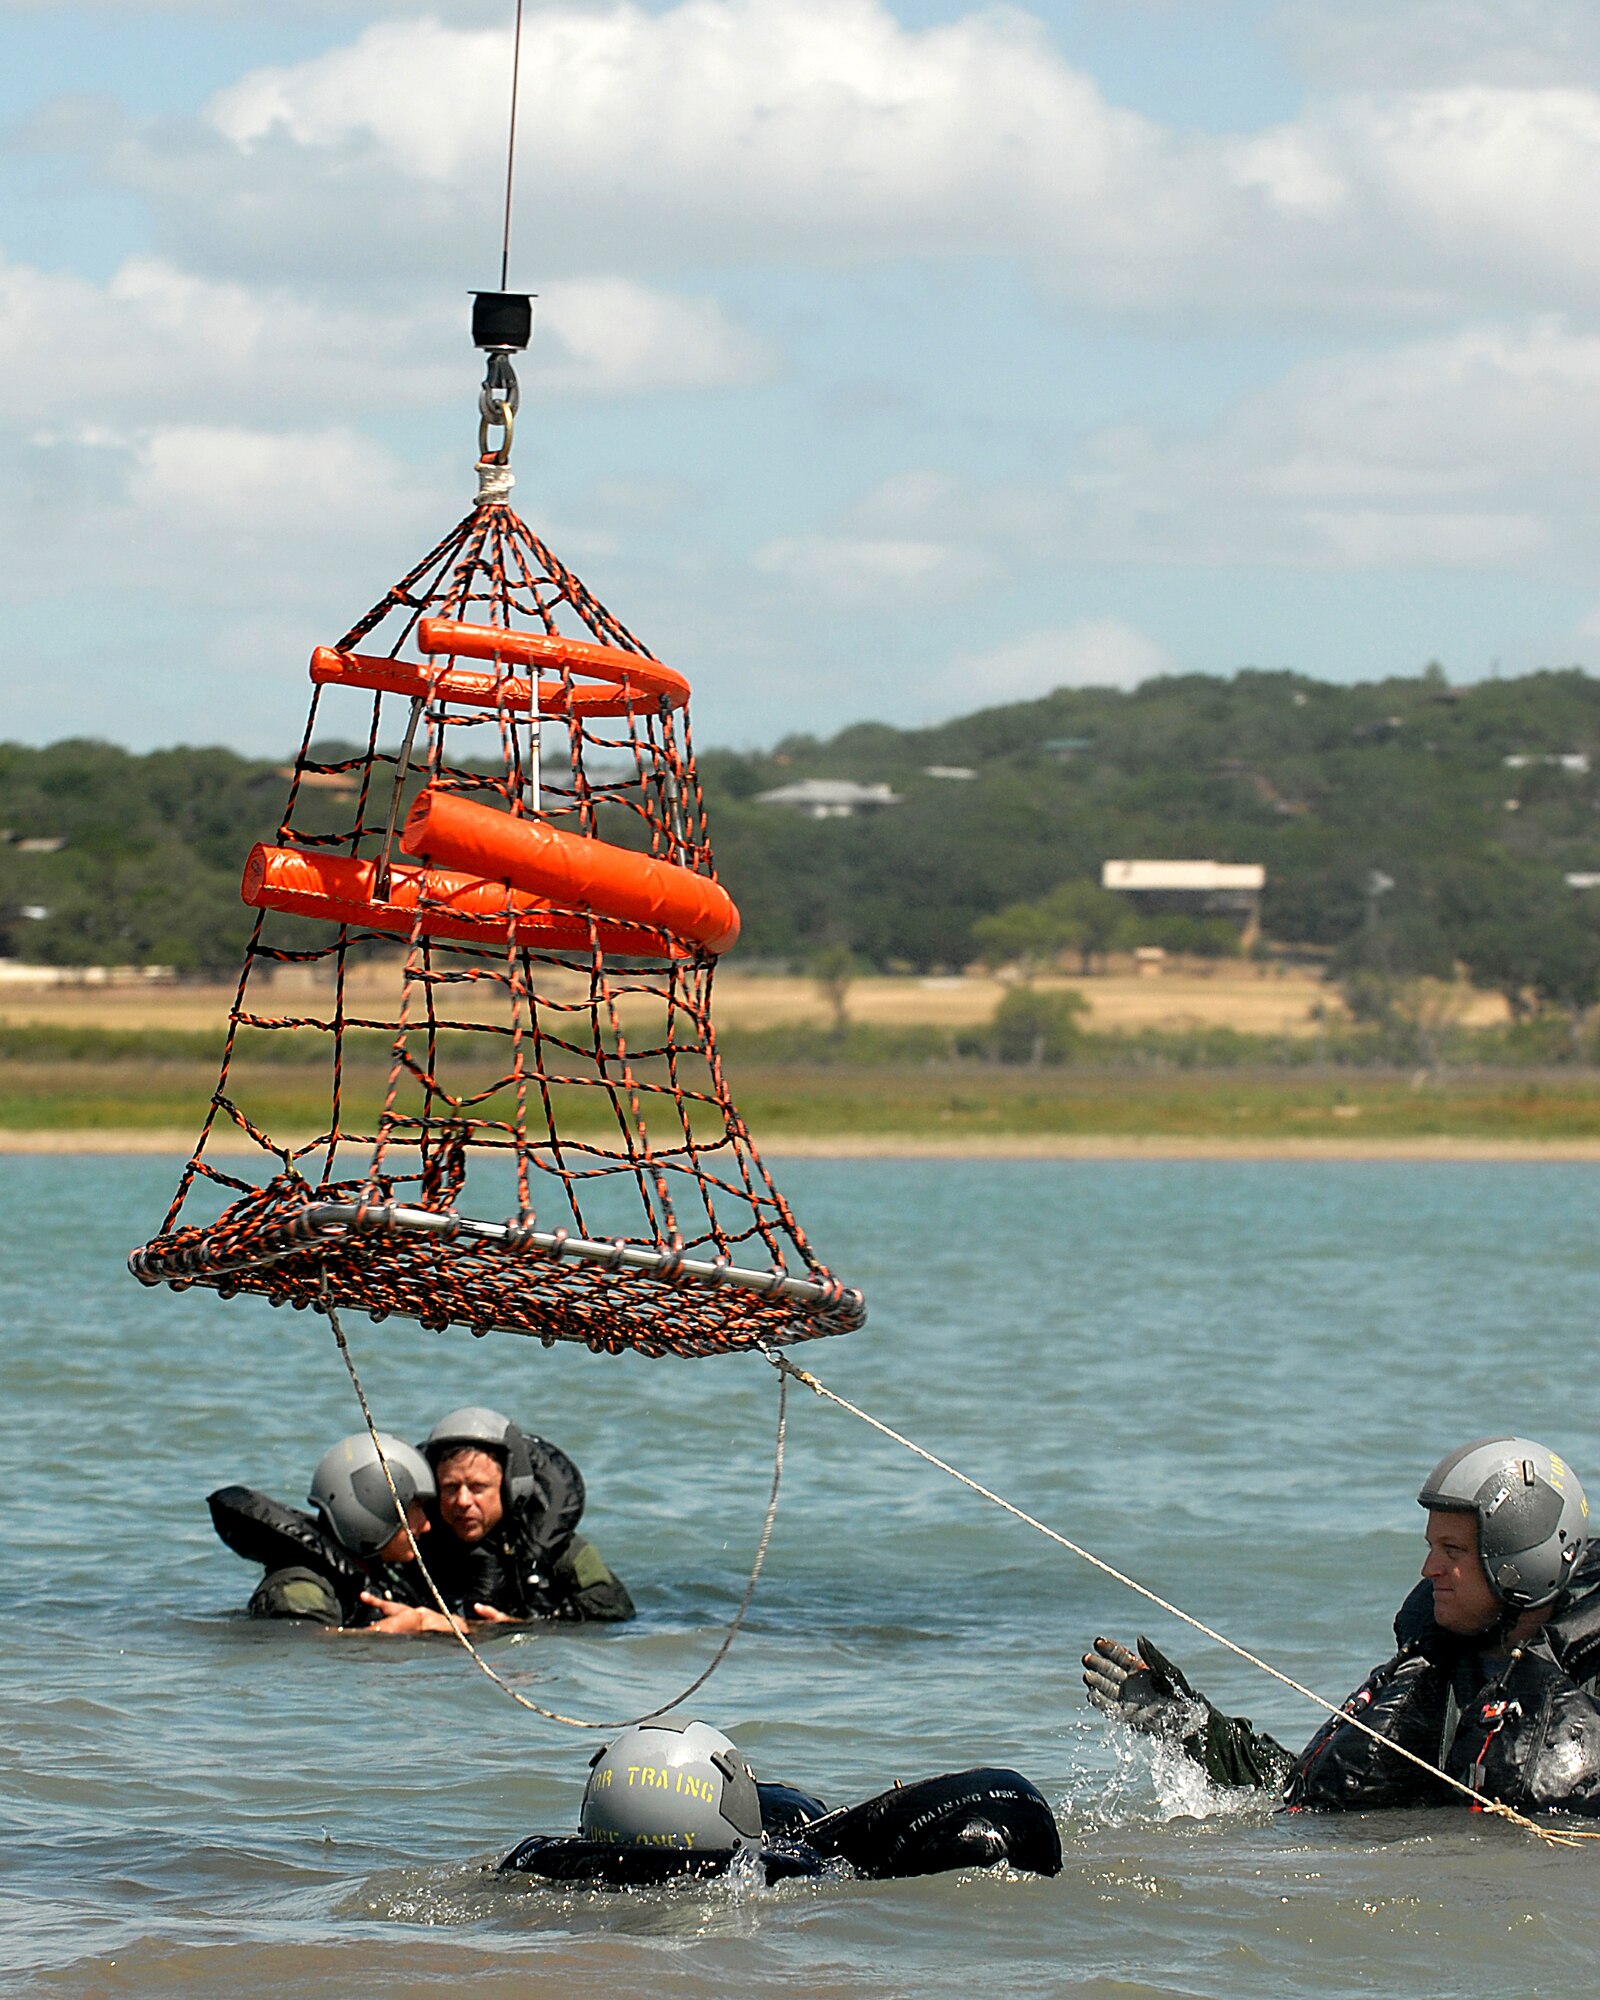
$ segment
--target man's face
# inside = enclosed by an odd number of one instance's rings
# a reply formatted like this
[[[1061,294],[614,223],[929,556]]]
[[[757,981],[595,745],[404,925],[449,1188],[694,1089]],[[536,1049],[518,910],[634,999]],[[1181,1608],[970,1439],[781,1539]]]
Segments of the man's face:
[[[375,1560],[387,1563],[406,1563],[415,1560],[418,1553],[414,1537],[429,1530],[428,1517],[419,1503],[412,1501],[407,1509],[407,1527],[396,1532],[377,1554]]]
[[[461,1541],[470,1545],[480,1542],[499,1525],[503,1517],[502,1469],[499,1460],[490,1453],[465,1447],[446,1455],[436,1470],[440,1516],[445,1526]]]
[[[1433,1585],[1435,1622],[1444,1630],[1461,1637],[1484,1633],[1498,1622],[1502,1610],[1490,1587],[1479,1554],[1478,1524],[1473,1514],[1430,1509],[1426,1532],[1428,1551],[1421,1575]]]

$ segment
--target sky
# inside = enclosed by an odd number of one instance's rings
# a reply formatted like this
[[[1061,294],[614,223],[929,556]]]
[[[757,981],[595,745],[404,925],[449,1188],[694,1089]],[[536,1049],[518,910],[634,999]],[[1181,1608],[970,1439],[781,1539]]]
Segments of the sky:
[[[1284,667],[1340,682],[1443,666],[1456,682],[1600,660],[1600,8],[1591,0],[1063,0],[981,7],[950,0],[526,0],[510,283],[539,295],[513,460],[522,515],[655,652],[690,677],[698,741],[750,748],[871,718],[909,727],[1069,685],[1132,686],[1155,674]],[[186,742],[283,755],[300,735],[311,647],[334,639],[471,506],[481,360],[470,346],[468,290],[498,284],[513,0],[0,3],[0,739],[96,735],[139,749]]]

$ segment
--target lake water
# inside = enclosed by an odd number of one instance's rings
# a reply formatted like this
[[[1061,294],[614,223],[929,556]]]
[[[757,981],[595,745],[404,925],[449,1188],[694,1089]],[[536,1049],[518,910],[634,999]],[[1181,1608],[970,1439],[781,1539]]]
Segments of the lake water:
[[[204,1493],[238,1479],[298,1502],[318,1454],[360,1418],[325,1324],[249,1302],[141,1291],[122,1266],[163,1212],[176,1162],[1,1159],[4,1565],[0,1577],[0,1988],[33,1994],[552,1995],[922,1995],[1509,1996],[1589,1991],[1600,1933],[1600,1851],[1557,1852],[1467,1813],[1280,1819],[1179,1782],[1084,1707],[1075,1660],[1091,1633],[1150,1631],[1213,1696],[1298,1745],[1317,1724],[1308,1707],[816,1398],[792,1391],[788,1471],[767,1573],[744,1634],[693,1710],[731,1731],[761,1775],[805,1784],[835,1803],[971,1762],[1014,1763],[1046,1791],[1062,1823],[1064,1875],[597,1894],[497,1883],[481,1867],[523,1833],[573,1828],[593,1740],[528,1717],[445,1642],[390,1642],[252,1624],[240,1612],[256,1576],[211,1536]],[[814,1241],[872,1306],[864,1332],[799,1350],[822,1379],[1317,1688],[1340,1698],[1377,1658],[1422,1548],[1414,1488],[1445,1447],[1509,1425],[1554,1443],[1600,1489],[1595,1168],[1559,1165],[808,1162],[777,1163]],[[457,1403],[491,1403],[568,1447],[589,1475],[590,1529],[641,1605],[634,1626],[497,1639],[493,1659],[536,1700],[591,1717],[632,1715],[686,1683],[708,1656],[745,1580],[769,1476],[777,1380],[760,1359],[646,1363],[351,1318],[349,1333],[380,1423],[413,1437]]]

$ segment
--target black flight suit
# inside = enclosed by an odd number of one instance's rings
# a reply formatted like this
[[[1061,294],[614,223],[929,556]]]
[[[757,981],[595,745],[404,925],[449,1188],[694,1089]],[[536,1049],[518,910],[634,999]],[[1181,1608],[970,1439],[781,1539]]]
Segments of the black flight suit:
[[[1290,1809],[1348,1810],[1460,1803],[1463,1796],[1350,1724],[1352,1717],[1468,1786],[1523,1813],[1561,1811],[1600,1816],[1600,1705],[1592,1692],[1600,1661],[1600,1544],[1587,1551],[1558,1609],[1531,1640],[1508,1658],[1483,1653],[1473,1641],[1446,1633],[1433,1622],[1431,1584],[1418,1583],[1394,1620],[1398,1652],[1371,1674],[1297,1757],[1242,1717],[1225,1717],[1165,1661],[1153,1660],[1158,1690],[1174,1695],[1180,1744],[1218,1784],[1278,1790]]]

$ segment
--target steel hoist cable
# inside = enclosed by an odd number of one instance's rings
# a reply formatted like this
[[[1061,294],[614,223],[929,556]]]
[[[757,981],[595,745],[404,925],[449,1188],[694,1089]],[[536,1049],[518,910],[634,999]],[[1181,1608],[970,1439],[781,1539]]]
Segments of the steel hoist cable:
[[[516,0],[512,58],[508,131],[500,285],[502,292],[507,289],[511,230],[514,174],[517,132],[518,103],[523,16],[523,0]]]

